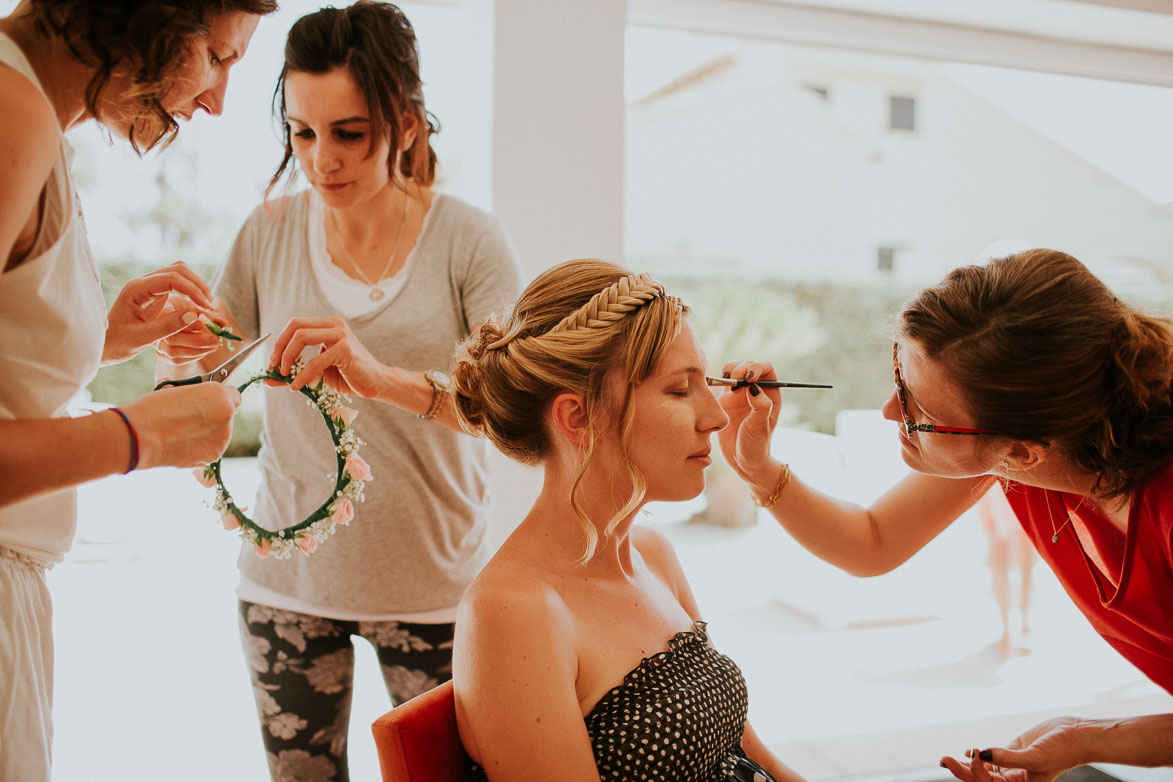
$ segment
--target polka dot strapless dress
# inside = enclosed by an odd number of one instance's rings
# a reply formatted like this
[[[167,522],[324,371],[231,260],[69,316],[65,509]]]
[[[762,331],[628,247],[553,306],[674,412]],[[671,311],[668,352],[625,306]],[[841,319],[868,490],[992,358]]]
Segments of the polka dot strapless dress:
[[[704,622],[696,622],[693,631],[679,633],[668,641],[668,650],[646,658],[598,702],[585,720],[601,780],[646,780],[682,782],[774,782],[774,777],[744,755],[741,744],[748,708],[747,686],[737,665],[710,646]],[[474,768],[475,779],[485,779],[482,769]]]

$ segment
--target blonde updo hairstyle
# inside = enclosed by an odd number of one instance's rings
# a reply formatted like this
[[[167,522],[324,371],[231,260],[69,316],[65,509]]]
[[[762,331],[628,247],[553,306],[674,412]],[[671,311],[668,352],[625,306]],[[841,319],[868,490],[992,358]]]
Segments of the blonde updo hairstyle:
[[[512,311],[503,317],[492,316],[478,326],[457,348],[453,379],[455,407],[462,424],[472,432],[484,435],[507,456],[530,466],[544,460],[552,447],[544,416],[555,397],[566,391],[583,396],[588,427],[582,465],[572,486],[570,500],[588,541],[581,562],[589,560],[599,543],[596,528],[578,501],[578,488],[593,456],[600,429],[617,420],[621,450],[633,487],[632,497],[604,525],[608,536],[621,519],[641,503],[647,484],[629,456],[629,440],[632,422],[630,401],[633,389],[650,375],[680,330],[685,307],[652,278],[601,260],[585,259],[558,264],[538,277],[524,290]],[[617,404],[607,397],[608,379],[613,375],[623,382],[622,396]]]

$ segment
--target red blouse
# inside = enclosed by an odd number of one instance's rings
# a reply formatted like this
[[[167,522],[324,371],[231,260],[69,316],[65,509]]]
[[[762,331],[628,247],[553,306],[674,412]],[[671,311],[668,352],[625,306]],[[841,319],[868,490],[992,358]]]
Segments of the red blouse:
[[[1078,517],[1087,529],[1101,561],[1118,579],[1107,577],[1081,543],[1068,519],[1068,508],[1077,509],[1082,497],[1010,482],[1005,494],[1028,536],[1074,602],[1098,632],[1113,647],[1157,684],[1173,695],[1173,464],[1147,481],[1133,497],[1126,535],[1089,507],[1078,508]],[[1051,541],[1057,528],[1059,541]]]

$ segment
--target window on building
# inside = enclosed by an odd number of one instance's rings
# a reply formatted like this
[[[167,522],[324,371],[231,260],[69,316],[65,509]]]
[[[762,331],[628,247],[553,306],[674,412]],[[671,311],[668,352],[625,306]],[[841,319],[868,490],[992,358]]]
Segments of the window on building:
[[[889,130],[915,131],[916,107],[916,102],[914,98],[899,96],[890,96],[889,103]]]
[[[877,269],[882,272],[892,272],[894,269],[895,248],[884,246],[877,247]]]

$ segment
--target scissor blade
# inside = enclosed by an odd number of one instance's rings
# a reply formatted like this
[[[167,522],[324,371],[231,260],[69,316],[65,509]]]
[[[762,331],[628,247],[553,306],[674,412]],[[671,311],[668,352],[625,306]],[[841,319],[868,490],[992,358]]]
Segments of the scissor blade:
[[[271,335],[267,333],[239,350],[230,358],[219,366],[204,375],[205,382],[225,382],[233,371],[239,367],[258,346]]]

